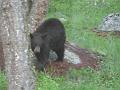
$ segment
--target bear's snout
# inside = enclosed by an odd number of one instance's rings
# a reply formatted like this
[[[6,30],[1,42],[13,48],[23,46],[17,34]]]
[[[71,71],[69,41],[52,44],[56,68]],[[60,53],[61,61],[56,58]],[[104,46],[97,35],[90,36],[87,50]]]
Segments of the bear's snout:
[[[40,46],[36,46],[34,50],[34,53],[40,53]]]

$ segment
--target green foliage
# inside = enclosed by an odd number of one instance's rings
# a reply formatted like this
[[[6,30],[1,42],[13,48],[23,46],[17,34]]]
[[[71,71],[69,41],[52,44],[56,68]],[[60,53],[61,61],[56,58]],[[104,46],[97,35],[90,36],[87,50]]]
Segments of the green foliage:
[[[110,13],[114,13],[116,12],[120,13],[120,0],[104,0],[104,4],[101,0],[96,0],[97,1],[97,5],[94,4],[95,0],[51,0],[49,4],[49,9],[46,18],[53,17],[66,19],[62,21],[64,23],[66,30],[67,36],[67,40],[77,43],[80,47],[89,49],[93,51],[97,52],[105,56],[102,62],[101,63],[101,67],[99,71],[96,71],[89,68],[87,68],[79,70],[70,70],[65,79],[58,78],[58,79],[50,77],[50,76],[42,74],[37,83],[38,87],[42,90],[119,90],[120,88],[120,62],[120,54],[119,56],[120,50],[120,38],[117,37],[110,34],[106,37],[100,37],[96,35],[97,34],[92,32],[93,28],[98,27],[98,26],[101,22],[103,18],[104,17]],[[42,79],[45,78],[47,79]]]
[[[3,73],[0,72],[0,90],[7,90],[7,82],[5,77]]]
[[[87,69],[75,70],[74,69],[70,70],[70,71],[66,77],[67,78],[59,77],[54,77],[54,78],[42,73],[39,74],[37,81],[37,90],[119,90],[120,86],[119,84],[120,82],[120,73],[118,73],[107,71],[102,70],[100,71],[96,71],[90,68],[85,68]]]
[[[53,78],[48,75],[45,74],[41,72],[38,76],[36,85],[37,89],[38,90],[58,90],[59,86],[60,81],[64,81],[63,80],[62,78]],[[57,82],[58,80],[59,82],[59,83]]]

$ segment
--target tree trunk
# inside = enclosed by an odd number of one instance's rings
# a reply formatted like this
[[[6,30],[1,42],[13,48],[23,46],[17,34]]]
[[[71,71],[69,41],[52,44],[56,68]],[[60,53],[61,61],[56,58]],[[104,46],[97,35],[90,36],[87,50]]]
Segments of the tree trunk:
[[[8,80],[8,90],[34,90],[35,88],[35,82],[34,84],[35,78],[31,70],[30,64],[29,60],[30,61],[29,42],[29,33],[34,31],[38,24],[42,19],[47,9],[47,5],[48,1],[46,0],[1,0],[0,3],[0,35],[2,42],[3,49],[4,55],[5,65],[5,69]]]
[[[2,46],[1,37],[0,38],[0,71],[3,71],[4,69],[4,59],[3,50]]]

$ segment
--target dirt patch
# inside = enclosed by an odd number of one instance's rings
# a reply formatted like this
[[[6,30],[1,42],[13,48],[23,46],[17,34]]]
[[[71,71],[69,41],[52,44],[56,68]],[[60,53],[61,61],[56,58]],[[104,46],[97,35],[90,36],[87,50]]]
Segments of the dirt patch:
[[[49,62],[49,63],[45,69],[47,73],[51,75],[52,76],[59,76],[64,75],[68,72],[70,68],[80,69],[85,67],[89,67],[95,69],[99,69],[100,65],[99,67],[99,63],[100,59],[98,54],[91,52],[86,49],[79,48],[78,46],[69,44],[68,42],[67,45],[65,45],[68,50],[68,47],[71,51],[79,55],[81,61],[80,62],[82,63],[76,64],[75,64],[67,62],[67,60],[62,61],[64,62],[59,62],[55,61],[57,62],[53,61]]]
[[[94,28],[93,31],[95,33],[99,36],[106,37],[110,35],[118,37],[120,37],[120,31],[98,31],[97,28]]]
[[[47,73],[52,76],[61,76],[66,74],[67,72],[68,70],[69,72],[69,68],[73,65],[69,63],[64,61],[65,62],[57,62],[53,61],[55,62],[51,62],[47,65],[46,69],[46,73]]]

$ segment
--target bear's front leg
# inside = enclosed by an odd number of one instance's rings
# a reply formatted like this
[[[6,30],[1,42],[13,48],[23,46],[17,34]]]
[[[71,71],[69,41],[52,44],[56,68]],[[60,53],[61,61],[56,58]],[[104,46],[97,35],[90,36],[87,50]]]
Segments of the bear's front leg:
[[[57,61],[63,61],[64,57],[64,48],[60,48],[62,49],[59,49],[55,51],[57,55],[58,56]]]

